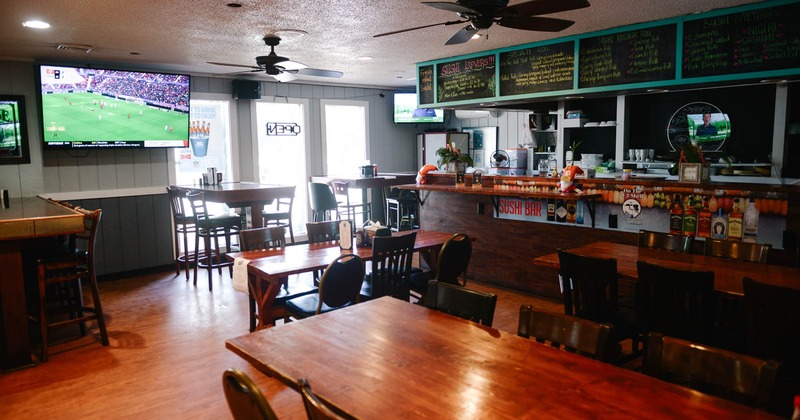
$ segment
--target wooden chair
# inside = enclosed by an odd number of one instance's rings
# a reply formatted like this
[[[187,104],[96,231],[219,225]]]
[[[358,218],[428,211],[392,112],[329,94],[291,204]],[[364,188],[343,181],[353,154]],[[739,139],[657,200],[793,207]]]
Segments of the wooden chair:
[[[65,248],[37,260],[38,274],[39,316],[41,361],[48,362],[48,329],[80,324],[81,330],[85,335],[85,323],[94,320],[98,323],[102,345],[108,346],[109,342],[94,266],[96,241],[102,210],[98,209],[93,211],[72,207],[84,215],[84,231],[78,234],[70,235]],[[48,296],[48,289],[62,303],[58,311],[68,315],[68,319],[59,319],[48,313],[48,302],[52,296]],[[81,285],[82,280],[89,282],[92,298],[93,306],[85,306]]]
[[[641,312],[642,328],[644,333],[656,332],[683,339],[709,344],[713,344],[716,303],[716,296],[714,286],[714,272],[678,270],[641,261],[637,261],[637,265],[639,281],[638,285],[639,301]]]
[[[223,373],[222,382],[226,400],[232,415],[235,420],[277,420],[278,418],[262,393],[255,383],[243,372],[234,368],[230,368]]]
[[[561,281],[564,302],[565,314],[589,320],[603,324],[611,324],[615,326],[615,340],[619,341],[627,339],[632,339],[632,350],[631,357],[639,356],[640,328],[637,310],[632,307],[619,304],[617,264],[616,259],[604,259],[578,255],[558,248]]]
[[[706,239],[704,249],[704,254],[709,256],[722,257],[740,260],[763,263],[767,263],[768,254],[771,248],[771,244],[766,244],[750,243],[738,241],[713,239]]]
[[[355,417],[349,415],[334,408],[330,407],[321,400],[313,393],[307,380],[303,378],[299,379],[297,384],[300,389],[308,419],[311,420],[338,420],[355,419]]]
[[[735,401],[759,408],[768,408],[779,363],[749,356],[655,333],[649,333],[648,344],[643,366],[643,373],[706,393]]]
[[[352,202],[350,198],[349,182],[339,181],[331,181],[330,185],[337,202],[337,211],[339,215],[345,214],[347,219],[356,221],[356,215],[361,215],[361,223],[370,219],[370,209],[368,203],[364,203],[360,201]]]
[[[299,319],[328,312],[358,303],[360,292],[364,277],[364,264],[362,259],[356,255],[350,254],[342,254],[329,264],[320,280],[318,292],[287,300],[285,304],[289,315]]]
[[[223,267],[228,267],[232,274],[233,263],[224,258],[219,243],[220,238],[224,237],[226,252],[231,252],[232,239],[242,228],[241,218],[237,215],[213,215],[209,214],[204,192],[190,193],[187,196],[194,215],[196,227],[194,262],[195,262],[193,282],[196,286],[198,268],[206,268],[208,272],[209,291],[212,291],[212,268],[218,268],[220,275]],[[204,240],[203,256],[200,255],[199,245],[200,237]],[[213,239],[214,247],[210,246]]]
[[[244,229],[239,232],[240,238],[240,246],[242,251],[249,251],[279,249],[286,247],[284,227],[265,227],[253,229]],[[275,320],[285,318],[288,314],[285,307],[286,301],[316,292],[317,288],[298,282],[290,282],[288,278],[282,278],[283,284],[278,293],[271,308],[273,324]],[[256,293],[254,292],[252,283],[248,286],[249,296],[250,332],[255,331],[258,317],[257,306],[255,299]]]
[[[481,292],[463,287],[439,282],[435,280],[431,280],[428,284],[428,289],[425,300],[425,306],[431,309],[446,313],[484,325],[491,327],[498,297],[494,294]]]
[[[338,205],[335,197],[329,185],[322,183],[309,182],[309,191],[310,205],[314,222],[328,220],[332,220],[331,211],[337,211]],[[338,211],[337,213],[337,220],[338,218]]]
[[[412,272],[410,279],[410,289],[422,298],[427,290],[427,281],[434,279],[440,282],[464,286],[466,285],[466,274],[472,252],[472,241],[465,233],[456,233],[448,239],[441,248],[437,258],[435,270]]]
[[[390,237],[373,237],[371,271],[365,277],[361,293],[361,300],[368,300],[384,296],[391,296],[403,300],[408,301],[410,297],[410,287],[409,282],[416,232]]]
[[[262,210],[262,215],[264,223],[264,226],[273,226],[288,227],[292,245],[295,241],[293,233],[292,218],[293,203],[296,187],[295,185],[291,189],[291,194],[288,194],[284,197],[280,197],[276,199],[274,209],[268,209]]]
[[[694,236],[686,235],[679,235],[643,230],[639,230],[638,239],[638,246],[641,247],[663,249],[687,253],[691,253],[692,251],[694,240]]]
[[[520,310],[518,328],[518,335],[525,338],[532,338],[541,343],[548,343],[555,348],[562,348],[566,351],[581,354],[605,362],[615,362],[620,354],[620,345],[613,340],[612,332],[613,326],[563,314],[534,310],[531,305],[521,305]]]
[[[176,276],[180,274],[181,264],[184,265],[186,280],[190,279],[189,268],[191,258],[189,254],[195,252],[189,250],[188,237],[196,233],[195,219],[193,215],[187,212],[185,206],[186,190],[173,186],[166,186],[167,190],[172,214],[173,228],[173,236],[175,259]],[[181,251],[181,241],[183,244],[183,251]]]

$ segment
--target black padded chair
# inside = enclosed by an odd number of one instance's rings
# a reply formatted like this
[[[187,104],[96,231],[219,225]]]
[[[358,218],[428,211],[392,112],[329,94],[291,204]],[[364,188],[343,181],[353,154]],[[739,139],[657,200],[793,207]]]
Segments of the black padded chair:
[[[692,251],[694,240],[694,236],[686,235],[679,235],[643,230],[639,230],[638,239],[638,246],[641,247],[663,249],[687,253],[691,253]]]
[[[286,308],[290,316],[300,319],[328,312],[358,303],[359,296],[364,277],[364,264],[362,259],[356,255],[350,254],[342,254],[327,266],[320,280],[318,292],[309,294],[286,301]]]
[[[235,420],[277,420],[278,418],[262,393],[255,383],[243,372],[234,368],[230,368],[223,373],[222,382],[226,400],[232,415]]]
[[[606,362],[615,363],[620,353],[620,343],[613,341],[613,326],[563,314],[534,310],[531,305],[521,305],[520,310],[518,328],[518,335],[525,338],[532,338],[541,343],[547,343],[554,347]]]
[[[292,219],[292,210],[296,187],[293,186],[290,193],[287,193],[285,197],[279,197],[274,200],[274,205],[269,205],[267,209],[262,210],[263,226],[267,227],[272,226],[276,226],[288,228],[292,245],[295,243],[293,232]]]
[[[466,273],[472,253],[472,241],[465,233],[457,233],[448,238],[443,245],[437,257],[435,270],[425,271],[416,271],[412,268],[412,273],[410,279],[410,289],[422,298],[427,290],[427,282],[433,279],[438,280],[439,282],[464,286],[466,285]]]
[[[317,397],[312,391],[310,385],[306,379],[303,378],[299,379],[297,384],[300,389],[301,396],[302,396],[308,420],[344,420],[355,419],[355,417],[329,406]]]
[[[365,277],[361,292],[361,300],[368,300],[385,296],[391,296],[403,300],[408,301],[410,297],[410,289],[409,282],[416,232],[402,235],[387,237],[373,237],[371,270]]]
[[[232,251],[232,240],[242,228],[241,216],[235,215],[213,215],[209,214],[204,192],[188,193],[187,198],[192,208],[196,226],[194,262],[195,262],[193,282],[196,286],[198,268],[206,268],[208,272],[209,291],[213,289],[212,276],[212,268],[218,268],[220,275],[223,267],[228,267],[232,276],[232,269],[233,263],[224,258],[219,242],[220,238],[224,239],[226,253]],[[200,237],[204,240],[203,256],[200,255]],[[215,243],[212,249],[212,239]]]
[[[431,280],[428,284],[428,290],[426,294],[425,306],[431,309],[446,313],[490,327],[492,326],[497,300],[497,295],[470,289],[463,287],[439,282],[435,280]]]
[[[558,248],[559,262],[560,267],[559,272],[561,280],[565,314],[601,323],[611,324],[615,326],[615,341],[621,341],[627,339],[632,339],[632,357],[639,356],[640,329],[638,314],[633,306],[620,305],[617,266],[617,259],[604,259],[578,255]]]
[[[309,182],[309,193],[310,205],[312,212],[312,217],[314,222],[328,220],[332,220],[331,211],[337,211],[338,205],[335,197],[329,185],[323,183]]]
[[[84,214],[84,232],[69,236],[65,247],[53,252],[37,261],[38,275],[39,314],[41,361],[47,363],[49,342],[48,329],[78,324],[81,326],[81,332],[85,334],[85,323],[93,320],[97,322],[102,345],[108,346],[109,342],[94,266],[97,233],[102,213],[100,209],[91,211],[75,207],[74,210]],[[89,283],[94,306],[87,306],[84,302],[81,285],[82,280]],[[52,314],[48,309],[48,303],[54,300],[60,302]]]
[[[188,240],[189,236],[196,233],[195,219],[193,215],[186,211],[185,204],[186,195],[187,191],[183,189],[173,186],[166,186],[169,197],[173,224],[173,235],[176,275],[180,274],[182,264],[184,268],[187,282],[190,278],[189,269],[190,263],[194,250],[190,250]],[[184,248],[181,250],[181,242]]]
[[[771,244],[763,244],[729,240],[710,239],[706,239],[704,247],[704,254],[710,256],[721,257],[740,260],[763,263],[767,263],[768,254],[771,248]]]
[[[240,246],[243,251],[249,251],[278,249],[286,247],[285,236],[285,227],[264,227],[253,229],[244,229],[239,232],[240,238]],[[289,278],[284,278],[280,289],[270,309],[273,326],[276,319],[285,319],[288,314],[285,305],[286,301],[316,292],[317,288],[298,281],[289,281]],[[248,286],[249,296],[250,332],[255,331],[258,317],[257,306],[252,285]]]
[[[716,316],[716,296],[714,288],[714,272],[678,270],[641,261],[637,261],[639,282],[638,287],[643,333],[658,332],[669,336],[712,345],[714,344],[714,328]]]
[[[642,371],[648,375],[652,376],[706,393],[762,409],[768,408],[769,406],[779,364],[773,361],[761,359],[684,340],[652,332],[648,337],[648,344]]]
[[[370,219],[371,212],[369,204],[361,201],[351,201],[350,196],[350,188],[348,182],[340,181],[331,181],[330,185],[337,202],[337,212],[340,216],[345,214],[345,218],[355,222],[358,215],[361,215],[361,223]]]

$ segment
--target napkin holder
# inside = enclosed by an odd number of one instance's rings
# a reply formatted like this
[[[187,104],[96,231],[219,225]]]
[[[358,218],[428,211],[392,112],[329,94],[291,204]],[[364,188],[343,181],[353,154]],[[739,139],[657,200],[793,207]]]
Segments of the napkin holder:
[[[376,237],[380,237],[391,236],[391,229],[387,226],[382,225],[379,221],[370,220],[366,222],[363,229],[364,233],[364,245],[372,245],[373,240],[372,238]]]

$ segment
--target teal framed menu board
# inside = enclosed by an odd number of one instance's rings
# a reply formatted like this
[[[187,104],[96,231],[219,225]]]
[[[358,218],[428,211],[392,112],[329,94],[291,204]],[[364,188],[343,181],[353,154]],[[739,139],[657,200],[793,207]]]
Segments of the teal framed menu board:
[[[506,96],[536,92],[542,92],[572,89],[574,81],[574,66],[575,62],[574,49],[574,41],[560,43],[516,50],[500,53],[500,96]]]
[[[439,63],[436,65],[437,73],[437,96],[438,102],[446,102],[495,97],[496,93],[495,74],[495,54]]]
[[[434,102],[433,79],[433,68],[432,64],[427,66],[421,66],[418,71],[418,98],[419,104],[431,104]]]
[[[800,2],[778,7],[714,16],[684,22],[682,71],[684,78],[752,72],[800,67],[800,25],[797,21],[800,17]]]

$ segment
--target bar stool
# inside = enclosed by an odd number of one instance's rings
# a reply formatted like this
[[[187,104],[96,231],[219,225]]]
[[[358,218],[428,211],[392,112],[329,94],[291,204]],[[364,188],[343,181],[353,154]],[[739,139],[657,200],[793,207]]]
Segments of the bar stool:
[[[365,221],[370,219],[370,209],[368,203],[359,201],[357,202],[351,202],[349,192],[349,183],[342,181],[331,181],[330,184],[337,202],[337,213],[341,216],[342,213],[346,213],[346,219],[359,223],[356,219],[356,215],[361,214],[362,216],[361,225]]]
[[[293,203],[296,187],[292,187],[290,196],[288,193],[286,197],[280,197],[276,199],[274,208],[270,208],[269,210],[262,210],[262,215],[265,227],[272,226],[283,227],[288,228],[292,245],[295,243],[292,224],[292,213]]]
[[[183,263],[187,282],[189,279],[189,262],[195,250],[189,250],[188,240],[189,234],[196,234],[195,217],[187,213],[184,205],[184,201],[186,197],[186,190],[173,186],[167,186],[167,190],[169,198],[173,221],[173,228],[174,232],[173,236],[175,259],[176,276],[180,274],[180,267]],[[183,244],[183,252],[180,246],[181,240]]]
[[[392,196],[386,198],[386,217],[387,225],[394,231],[400,231],[420,228],[419,227],[418,201],[415,191],[400,191],[399,194]]]
[[[313,215],[313,222],[332,220],[330,211],[337,211],[337,217],[338,215],[338,206],[334,195],[329,185],[322,183],[309,182],[309,187],[310,205]]]
[[[102,345],[108,346],[109,342],[94,268],[94,253],[97,231],[102,212],[100,209],[92,211],[74,208],[84,215],[84,233],[70,235],[66,248],[51,255],[38,260],[39,317],[41,345],[41,362],[48,362],[48,329],[80,324],[82,333],[86,334],[85,322],[96,319],[100,333]],[[52,320],[48,318],[48,299],[53,300],[54,294],[61,303],[58,311],[69,315],[67,320]],[[93,307],[85,306],[81,285],[81,280],[88,281],[92,293]],[[77,247],[78,241],[85,242],[85,249]],[[48,290],[52,293],[49,297]]]
[[[225,242],[226,252],[231,252],[231,242],[233,237],[237,236],[242,227],[241,217],[237,215],[208,215],[206,199],[203,192],[187,194],[187,197],[193,210],[196,226],[195,246],[194,259],[195,263],[193,284],[196,285],[198,267],[208,269],[209,290],[212,291],[212,269],[216,267],[221,275],[222,267],[228,267],[232,274],[233,262],[223,258],[219,243],[219,238],[224,238]],[[203,257],[200,256],[199,241],[202,236],[204,242]],[[214,248],[210,247],[212,238],[214,242]]]

